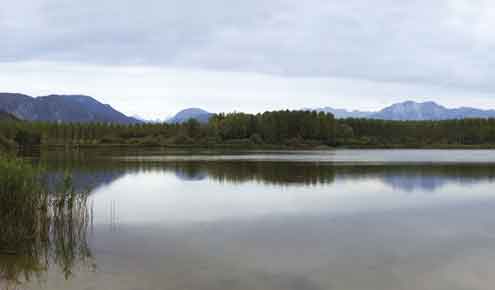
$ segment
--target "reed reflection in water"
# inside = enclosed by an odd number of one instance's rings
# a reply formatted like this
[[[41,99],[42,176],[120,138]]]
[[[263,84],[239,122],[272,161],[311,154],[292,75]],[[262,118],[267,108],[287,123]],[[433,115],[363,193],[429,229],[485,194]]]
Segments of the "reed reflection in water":
[[[8,200],[4,197],[8,195],[1,195],[4,202],[0,203],[0,223],[1,227],[0,244],[0,289],[15,289],[24,283],[35,279],[42,280],[43,274],[51,267],[57,267],[63,274],[65,279],[69,279],[73,272],[74,266],[85,265],[91,268],[95,267],[88,241],[89,226],[91,225],[91,210],[88,206],[88,193],[76,193],[71,177],[66,176],[56,191],[46,192],[43,187],[36,187],[36,191],[31,190],[25,195],[18,194],[17,198]]]

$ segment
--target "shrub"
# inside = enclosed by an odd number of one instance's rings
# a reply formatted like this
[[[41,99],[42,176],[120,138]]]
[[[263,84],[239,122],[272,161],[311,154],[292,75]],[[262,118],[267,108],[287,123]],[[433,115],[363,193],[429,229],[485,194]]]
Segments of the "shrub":
[[[15,148],[16,146],[14,142],[0,135],[0,151],[9,151]]]
[[[114,136],[104,136],[100,141],[100,143],[105,144],[122,144],[124,140],[118,137]]]
[[[150,137],[152,136],[144,138],[141,141],[140,139],[139,145],[144,146],[160,146],[161,144],[160,139],[159,139],[155,137]]]
[[[179,135],[173,139],[173,143],[175,144],[182,145],[190,145],[195,143],[194,141],[191,137],[183,135]]]
[[[262,138],[260,134],[255,133],[251,135],[250,139],[253,144],[262,144],[264,143]]]

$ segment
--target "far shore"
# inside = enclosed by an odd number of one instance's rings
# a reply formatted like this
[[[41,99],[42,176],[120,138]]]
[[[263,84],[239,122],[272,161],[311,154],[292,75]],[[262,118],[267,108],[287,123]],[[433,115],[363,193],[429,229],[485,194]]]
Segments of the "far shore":
[[[179,149],[202,150],[216,149],[233,150],[325,150],[348,149],[434,149],[442,149],[446,150],[465,149],[495,149],[495,144],[472,145],[450,144],[413,145],[347,145],[343,146],[313,145],[309,144],[289,145],[256,144],[250,145],[216,144],[203,145],[191,144],[174,144],[152,145],[120,144],[45,144],[40,146],[34,147],[43,150],[69,149],[67,150],[80,149],[120,149],[153,149]]]

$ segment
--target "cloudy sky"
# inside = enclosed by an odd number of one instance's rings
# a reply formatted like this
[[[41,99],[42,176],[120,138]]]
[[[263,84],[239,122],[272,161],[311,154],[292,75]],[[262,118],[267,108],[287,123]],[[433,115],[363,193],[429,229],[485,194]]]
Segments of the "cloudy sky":
[[[155,118],[167,116],[185,107],[201,107],[214,112],[235,110],[253,112],[274,109],[330,106],[357,109],[375,109],[403,100],[434,100],[451,107],[464,105],[495,108],[495,2],[488,0],[304,0],[255,0],[243,1],[221,0],[84,0],[14,0],[0,4],[0,91],[25,93],[36,96],[53,93],[88,94],[125,112]]]

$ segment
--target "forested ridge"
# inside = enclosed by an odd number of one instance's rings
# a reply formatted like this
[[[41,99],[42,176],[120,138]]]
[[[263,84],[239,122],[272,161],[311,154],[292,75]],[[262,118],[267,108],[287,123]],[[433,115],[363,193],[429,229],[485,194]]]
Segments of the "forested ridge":
[[[355,147],[409,147],[466,146],[495,147],[495,119],[466,119],[435,121],[392,121],[369,119],[335,119],[333,115],[328,113],[307,111],[289,111],[285,110],[253,114],[239,113],[217,114],[212,116],[207,124],[202,124],[193,119],[181,124],[140,124],[126,125],[95,123],[56,123],[15,121],[9,120],[0,122],[0,146],[22,145],[75,146],[121,145],[132,146],[193,146],[204,147],[211,146],[256,147],[269,146],[292,147],[342,146]]]

